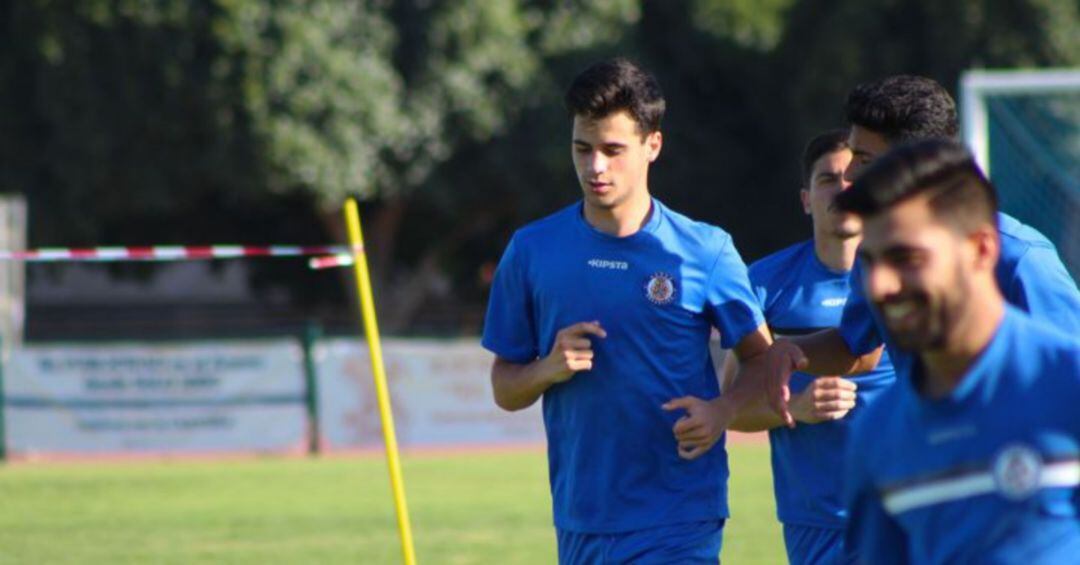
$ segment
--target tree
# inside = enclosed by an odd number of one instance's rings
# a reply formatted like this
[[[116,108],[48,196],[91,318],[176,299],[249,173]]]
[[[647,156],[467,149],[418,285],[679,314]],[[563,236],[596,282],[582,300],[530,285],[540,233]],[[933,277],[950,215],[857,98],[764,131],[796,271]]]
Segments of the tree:
[[[0,189],[26,193],[31,209],[31,242],[35,245],[149,244],[165,242],[210,243],[223,238],[258,243],[251,236],[274,237],[274,230],[241,231],[251,213],[280,217],[274,203],[297,210],[321,208],[332,221],[345,194],[384,201],[374,225],[377,239],[389,252],[377,258],[376,273],[388,273],[401,215],[411,196],[460,145],[497,136],[521,109],[535,103],[548,84],[544,57],[608,38],[638,14],[633,1],[610,2],[598,8],[566,3],[497,0],[477,6],[468,3],[313,0],[165,0],[153,4],[128,0],[89,0],[73,4],[17,0],[1,23],[0,79],[4,84],[0,122],[7,134],[0,141]],[[326,239],[328,231],[316,215],[290,218],[305,241]],[[311,204],[296,208],[298,194],[307,194]]]
[[[566,140],[569,123],[561,106],[562,89],[578,71],[598,58],[629,54],[657,73],[669,99],[664,153],[654,169],[652,188],[674,208],[725,227],[751,260],[808,234],[797,200],[797,157],[808,136],[841,123],[842,97],[856,83],[899,72],[925,74],[954,89],[960,72],[973,67],[1080,65],[1078,4],[1053,0],[763,0],[692,0],[687,2],[512,0],[473,2],[405,0],[85,0],[75,3],[16,0],[0,16],[0,190],[24,192],[31,206],[31,244],[40,245],[248,242],[321,242],[340,238],[337,208],[344,194],[360,195],[385,329],[437,331],[476,324],[484,299],[484,280],[513,228],[577,198]],[[310,298],[311,279],[268,267],[257,270],[262,285],[290,281],[297,296]],[[440,310],[448,321],[431,322]]]

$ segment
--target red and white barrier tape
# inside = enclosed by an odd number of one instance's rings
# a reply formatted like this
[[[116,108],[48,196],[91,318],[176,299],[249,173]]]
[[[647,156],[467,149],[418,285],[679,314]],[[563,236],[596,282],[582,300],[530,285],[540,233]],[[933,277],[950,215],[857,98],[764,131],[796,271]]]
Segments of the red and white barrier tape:
[[[349,246],[330,245],[316,246],[267,246],[213,245],[211,246],[170,246],[124,247],[68,248],[44,248],[22,251],[0,251],[0,261],[51,262],[72,262],[167,261],[268,257],[292,257],[329,255],[335,257],[350,254]]]
[[[332,255],[311,258],[308,262],[309,268],[316,270],[350,266],[353,265],[353,258],[351,254],[336,254]]]

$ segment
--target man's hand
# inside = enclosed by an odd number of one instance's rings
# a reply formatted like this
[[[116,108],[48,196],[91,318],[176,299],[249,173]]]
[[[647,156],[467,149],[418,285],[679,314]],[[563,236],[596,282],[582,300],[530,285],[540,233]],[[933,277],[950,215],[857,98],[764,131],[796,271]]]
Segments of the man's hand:
[[[807,366],[808,361],[800,348],[792,342],[785,340],[777,340],[765,353],[766,357],[765,362],[767,366],[766,385],[766,391],[770,406],[782,419],[787,427],[795,427],[795,420],[790,411],[789,402],[791,395],[789,386],[791,375]]]
[[[844,417],[855,405],[857,386],[853,381],[839,377],[820,377],[811,382],[803,392],[793,396],[790,405],[790,410],[795,420],[799,422],[812,424],[821,422],[838,420]]]
[[[678,454],[682,459],[692,460],[701,456],[714,446],[735,417],[735,409],[720,397],[709,402],[692,396],[687,396],[671,400],[661,407],[667,411],[682,409],[686,412],[674,425],[673,432],[678,443]]]
[[[602,339],[606,337],[606,333],[597,321],[578,323],[564,328],[557,333],[551,352],[542,361],[543,373],[547,375],[551,385],[567,381],[577,372],[592,370],[594,353],[589,336],[591,335]]]
[[[525,364],[515,363],[496,357],[492,367],[491,379],[495,404],[508,411],[521,410],[534,404],[551,385],[569,380],[578,371],[591,370],[594,354],[589,336],[605,338],[607,334],[596,321],[579,323],[565,328],[558,332],[550,353],[544,357]]]

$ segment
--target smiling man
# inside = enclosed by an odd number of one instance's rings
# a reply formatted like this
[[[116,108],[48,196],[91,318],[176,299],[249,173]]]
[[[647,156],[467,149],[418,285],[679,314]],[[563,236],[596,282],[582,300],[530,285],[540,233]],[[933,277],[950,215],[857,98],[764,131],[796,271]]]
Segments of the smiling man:
[[[740,404],[761,394],[761,375],[739,380],[748,384],[719,396],[718,381],[707,349],[712,326],[720,328],[723,342],[751,367],[771,342],[747,279],[746,269],[727,232],[675,213],[650,195],[647,173],[663,147],[660,125],[666,105],[656,80],[634,64],[620,58],[591,66],[574,80],[565,98],[572,119],[571,152],[582,194],[581,201],[517,231],[503,254],[493,284],[481,343],[496,355],[491,376],[496,404],[509,411],[528,407],[541,398],[548,442],[549,472],[560,563],[717,563],[726,509],[727,462],[721,435]]]
[[[945,141],[928,141],[895,149],[869,166],[849,191],[836,198],[839,209],[862,216],[865,232],[859,255],[864,268],[866,299],[882,320],[894,348],[908,354],[912,361],[897,369],[897,384],[869,409],[855,430],[845,466],[846,499],[850,515],[846,545],[865,563],[1023,563],[1027,565],[1073,563],[1080,554],[1080,421],[1075,412],[1080,399],[1080,341],[1032,318],[1004,301],[995,270],[1003,246],[993,189],[964,147]]]
[[[855,156],[845,175],[848,180],[857,179],[862,169],[896,144],[932,139],[954,139],[959,129],[954,101],[942,86],[929,78],[906,75],[899,75],[858,86],[850,92],[845,107],[850,128],[849,143]],[[864,298],[861,267],[858,261],[852,272],[851,295],[845,307],[839,328],[779,341],[769,352],[768,394],[773,407],[792,426],[794,422],[787,407],[788,383],[793,372],[799,369],[814,375],[851,374],[868,370],[874,366],[874,357],[888,340],[881,320]],[[1058,255],[1054,245],[1036,230],[999,211],[997,217],[1001,246],[994,273],[998,286],[1009,303],[1070,333],[1080,333],[1080,292]],[[890,357],[898,368],[911,360],[905,352],[890,349]]]

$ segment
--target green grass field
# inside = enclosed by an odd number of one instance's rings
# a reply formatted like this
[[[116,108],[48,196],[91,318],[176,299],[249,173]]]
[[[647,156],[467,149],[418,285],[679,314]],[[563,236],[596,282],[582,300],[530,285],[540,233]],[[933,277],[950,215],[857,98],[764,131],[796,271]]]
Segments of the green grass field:
[[[400,550],[385,464],[376,457],[353,458],[83,463],[73,464],[19,464],[0,467],[0,563],[118,563],[399,563]],[[554,563],[556,551],[543,453],[520,453],[405,456],[404,469],[419,563]],[[783,549],[771,492],[767,445],[737,445],[730,448],[733,472],[731,499],[734,515],[725,532],[723,559],[725,563],[782,563]]]

